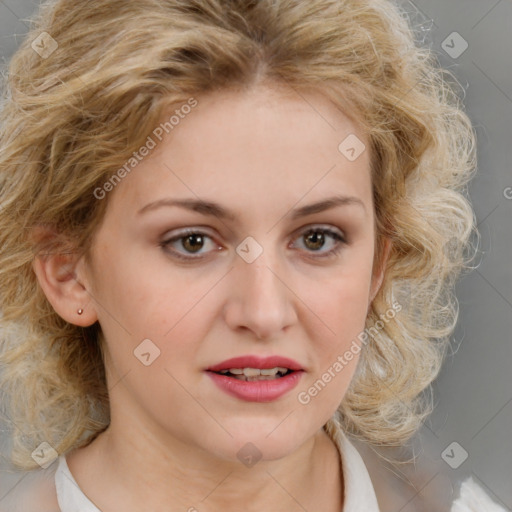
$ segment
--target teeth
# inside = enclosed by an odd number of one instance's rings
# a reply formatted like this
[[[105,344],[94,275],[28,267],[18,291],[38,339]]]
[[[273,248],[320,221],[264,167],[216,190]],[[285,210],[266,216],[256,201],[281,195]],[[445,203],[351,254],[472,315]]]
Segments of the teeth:
[[[243,370],[243,374],[247,377],[259,376],[261,373],[260,369],[250,368],[244,368]]]
[[[245,377],[238,376],[234,378],[240,379],[244,378],[244,380],[251,381],[273,380],[274,380],[278,377],[274,376],[270,376],[258,375],[260,376],[247,377],[243,376]]]
[[[260,374],[266,376],[274,376],[278,373],[279,369],[276,367],[277,368],[267,369],[261,369]]]
[[[235,374],[239,375],[243,373],[247,377],[253,377],[262,375],[263,376],[275,376],[279,372],[283,374],[287,372],[287,368],[279,367],[273,367],[275,368],[267,369],[245,368],[241,371],[239,370]],[[230,372],[233,373],[233,369],[231,369]]]
[[[257,380],[269,380],[275,378],[279,372],[282,376],[287,373],[288,369],[284,367],[276,367],[269,369],[261,369],[253,368],[247,367],[249,368],[232,368],[220,371],[221,374],[231,374],[242,380],[246,380],[250,381]]]

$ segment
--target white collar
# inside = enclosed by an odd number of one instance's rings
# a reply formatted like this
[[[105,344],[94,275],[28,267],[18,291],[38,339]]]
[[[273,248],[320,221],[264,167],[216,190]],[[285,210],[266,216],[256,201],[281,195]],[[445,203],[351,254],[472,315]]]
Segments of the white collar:
[[[57,499],[61,512],[101,512],[87,497],[80,488],[70,471],[64,454],[59,456],[58,465],[55,475],[55,482],[57,495]]]
[[[349,440],[339,422],[336,414],[327,423],[324,428],[327,433],[336,444],[341,456],[343,477],[344,493],[344,504],[342,512],[380,512],[377,500],[372,482],[365,464],[361,456],[355,447]]]

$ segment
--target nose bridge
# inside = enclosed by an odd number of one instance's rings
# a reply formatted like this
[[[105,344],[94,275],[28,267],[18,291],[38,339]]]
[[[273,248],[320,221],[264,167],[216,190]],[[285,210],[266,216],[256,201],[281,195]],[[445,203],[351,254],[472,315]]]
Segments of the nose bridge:
[[[241,252],[235,261],[235,268],[232,276],[234,283],[230,294],[226,318],[231,327],[235,329],[246,328],[254,332],[258,339],[275,336],[285,327],[293,323],[295,315],[290,291],[282,281],[285,277],[278,274],[285,274],[284,266],[278,264],[279,256],[275,256],[273,252],[260,246],[262,250],[258,256],[252,261]],[[245,254],[255,250],[254,242],[249,241],[247,245],[241,244],[237,250],[250,248]]]

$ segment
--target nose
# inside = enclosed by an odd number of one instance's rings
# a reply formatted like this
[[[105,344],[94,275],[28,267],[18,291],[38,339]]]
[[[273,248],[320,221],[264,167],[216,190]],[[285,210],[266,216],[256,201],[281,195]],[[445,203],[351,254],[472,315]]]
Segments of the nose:
[[[294,294],[283,272],[270,262],[264,251],[254,262],[248,263],[241,258],[236,261],[234,270],[230,273],[229,295],[224,310],[225,321],[232,330],[239,331],[250,331],[260,340],[276,338],[288,327],[298,321],[294,304]]]

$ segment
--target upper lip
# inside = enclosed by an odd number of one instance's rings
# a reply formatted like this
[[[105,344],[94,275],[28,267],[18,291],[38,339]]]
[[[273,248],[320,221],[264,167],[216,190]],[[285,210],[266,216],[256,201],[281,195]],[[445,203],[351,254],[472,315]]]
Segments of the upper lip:
[[[289,358],[277,355],[265,357],[250,355],[246,355],[229,359],[209,367],[205,370],[217,372],[224,370],[228,370],[232,368],[244,368],[267,369],[278,367],[287,368],[294,371],[303,370],[302,366],[297,362]]]

